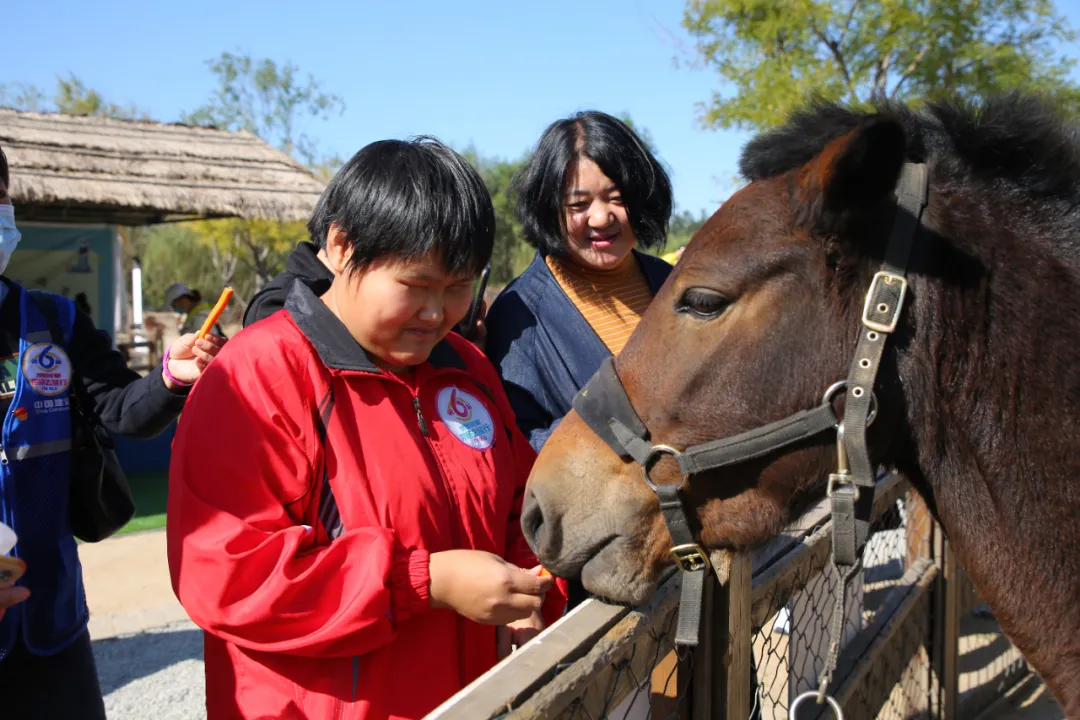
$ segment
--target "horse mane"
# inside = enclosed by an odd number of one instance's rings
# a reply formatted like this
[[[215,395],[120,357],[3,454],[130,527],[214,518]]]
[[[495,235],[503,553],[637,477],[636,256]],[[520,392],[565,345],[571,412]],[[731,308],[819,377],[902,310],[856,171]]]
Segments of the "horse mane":
[[[1075,228],[1080,219],[1080,127],[1070,124],[1048,97],[1024,93],[1011,93],[976,102],[960,100],[931,102],[918,111],[897,103],[882,103],[866,110],[814,98],[806,108],[791,115],[785,125],[757,136],[745,148],[740,159],[740,170],[745,179],[754,181],[782,174],[809,162],[831,141],[851,131],[873,115],[887,113],[897,117],[905,129],[908,142],[907,157],[910,162],[925,162],[933,167],[936,180],[954,186],[966,186],[973,182],[998,193],[1049,206],[1042,209]]]

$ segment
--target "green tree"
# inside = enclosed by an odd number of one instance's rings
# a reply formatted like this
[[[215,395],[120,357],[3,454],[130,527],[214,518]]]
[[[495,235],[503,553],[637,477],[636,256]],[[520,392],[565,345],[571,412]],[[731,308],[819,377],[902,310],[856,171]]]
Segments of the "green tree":
[[[22,111],[37,112],[46,112],[50,111],[46,97],[43,91],[35,85],[29,84],[0,84],[0,107],[9,108]]]
[[[305,131],[305,123],[313,119],[326,119],[345,108],[340,96],[326,93],[311,75],[302,77],[298,67],[288,62],[280,66],[272,60],[225,52],[207,63],[219,86],[205,105],[184,116],[184,121],[192,124],[211,125],[224,129],[248,131],[293,156],[326,182],[342,164],[341,158],[334,155],[319,158],[316,143]],[[212,258],[222,285],[233,284],[239,302],[244,303],[282,268],[288,253],[308,235],[303,224],[229,219],[200,222],[192,225],[200,243]],[[250,287],[229,280],[245,269],[244,277],[250,278]]]
[[[72,73],[67,78],[57,77],[57,89],[54,99],[56,110],[61,114],[94,116],[133,120],[138,119],[149,120],[151,116],[140,111],[133,105],[125,107],[108,102],[97,92],[86,87],[82,81]]]
[[[682,24],[694,40],[696,63],[714,69],[731,92],[717,91],[701,108],[701,120],[706,127],[764,129],[778,124],[811,93],[859,105],[882,100],[920,101],[948,94],[972,97],[1020,88],[1053,92],[1068,112],[1080,113],[1080,88],[1068,78],[1075,61],[1060,55],[1059,48],[1077,37],[1050,0],[688,0]]]
[[[488,283],[494,287],[507,283],[525,270],[533,257],[534,249],[525,242],[522,228],[516,217],[511,189],[513,177],[527,160],[527,156],[514,161],[483,157],[471,146],[461,153],[479,172],[492,199],[496,222],[495,241],[491,260],[492,270]]]
[[[82,80],[70,72],[66,78],[60,76],[56,77],[56,89],[50,103],[44,91],[32,84],[0,85],[0,106],[10,107],[18,110],[36,112],[53,112],[70,115],[80,115],[126,119],[150,119],[149,115],[141,111],[134,105],[122,106],[106,101],[101,94],[86,87]]]
[[[207,61],[208,66],[217,79],[218,86],[209,102],[183,118],[190,124],[209,125],[231,130],[246,130],[295,157],[309,167],[317,164],[317,151],[315,141],[304,132],[305,122],[311,119],[325,119],[344,111],[344,102],[340,96],[324,92],[312,75],[302,77],[298,67],[288,61],[280,66],[271,59],[254,59],[249,55],[223,52],[219,58]]]
[[[663,252],[669,252],[684,246],[689,242],[692,237],[704,224],[708,220],[709,214],[703,209],[699,215],[695,215],[688,210],[681,210],[674,213],[670,221],[666,246]]]
[[[629,113],[625,111],[617,116],[621,120],[638,136],[645,145],[654,155],[658,155],[654,139],[647,127],[640,127],[635,123]]]
[[[132,245],[130,253],[139,256],[142,265],[144,304],[148,309],[163,310],[165,288],[174,283],[182,282],[200,291],[205,299],[212,303],[225,285],[231,285],[240,293],[250,292],[253,282],[250,270],[245,266],[239,264],[223,273],[219,258],[210,252],[194,226],[190,223],[131,228],[126,231]]]
[[[286,257],[299,242],[309,237],[305,223],[230,218],[195,222],[186,224],[194,234],[216,273],[219,289],[229,285],[233,286],[238,301],[246,306],[252,295],[284,268]]]

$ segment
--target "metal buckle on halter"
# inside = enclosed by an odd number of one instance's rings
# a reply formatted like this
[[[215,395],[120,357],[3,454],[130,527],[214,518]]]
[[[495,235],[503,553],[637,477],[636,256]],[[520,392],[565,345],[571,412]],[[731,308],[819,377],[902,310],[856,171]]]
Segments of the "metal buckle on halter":
[[[869,329],[884,333],[892,333],[898,324],[906,295],[907,285],[905,276],[884,271],[880,271],[875,274],[865,299],[862,317],[862,324]],[[899,295],[895,307],[889,307],[884,303],[874,307],[879,281],[883,281],[887,284],[900,283]],[[870,314],[875,310],[880,314],[890,313],[889,322],[878,322],[871,319]]]
[[[691,543],[682,545],[675,546],[670,550],[670,554],[676,564],[682,572],[692,572],[700,570],[707,570],[710,566],[707,554],[699,545]]]
[[[829,475],[826,494],[828,498],[831,498],[835,492],[839,492],[850,486],[853,496],[853,500],[858,500],[859,496],[859,489],[854,481],[854,477],[847,473],[835,473]]]

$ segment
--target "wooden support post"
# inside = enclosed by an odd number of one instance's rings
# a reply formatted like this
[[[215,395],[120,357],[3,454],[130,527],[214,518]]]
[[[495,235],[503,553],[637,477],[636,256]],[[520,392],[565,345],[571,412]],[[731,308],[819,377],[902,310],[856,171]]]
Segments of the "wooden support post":
[[[905,570],[922,558],[934,559],[933,546],[935,522],[924,500],[916,491],[910,490],[907,494],[905,501],[906,519],[906,527]]]
[[[726,554],[726,568],[718,568],[720,576],[727,575],[727,582],[721,585],[714,575],[707,584],[706,603],[703,608],[703,624],[702,641],[696,652],[693,697],[693,719],[700,720],[718,718],[749,718],[751,703],[751,626],[750,617],[752,584],[751,573],[751,556],[747,554]],[[720,554],[714,554],[714,559],[720,559]]]
[[[935,553],[935,539],[940,531],[925,501],[914,489],[909,489],[905,499],[905,572],[917,563],[929,561],[938,566],[939,572],[931,590],[931,597],[927,605],[930,616],[930,634],[922,641],[926,659],[926,670],[923,679],[925,686],[925,697],[924,708],[930,717],[939,717],[940,702],[942,687],[939,681],[941,669],[934,657],[940,647],[938,636],[935,632],[934,616],[936,612],[934,603],[944,588],[943,574]]]
[[[673,717],[676,711],[680,711],[678,717],[682,720],[688,719],[687,710],[689,703],[680,703],[679,691],[685,683],[686,673],[690,672],[690,668],[685,667],[679,660],[678,651],[672,650],[664,657],[660,661],[652,671],[650,680],[651,688],[650,719],[655,720],[663,720]]]
[[[934,560],[941,569],[938,579],[932,619],[932,633],[933,651],[931,655],[933,674],[931,688],[936,691],[932,708],[934,715],[942,720],[953,720],[959,716],[959,628],[961,613],[961,584],[965,579],[941,527],[935,523],[934,540]]]

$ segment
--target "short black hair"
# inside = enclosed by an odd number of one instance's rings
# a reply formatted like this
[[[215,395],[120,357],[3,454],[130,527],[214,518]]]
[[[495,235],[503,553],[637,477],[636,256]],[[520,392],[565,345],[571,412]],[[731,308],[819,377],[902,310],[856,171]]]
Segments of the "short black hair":
[[[312,241],[323,249],[332,224],[337,225],[353,245],[351,271],[361,270],[380,258],[417,259],[433,252],[439,256],[446,272],[479,274],[490,259],[494,243],[495,221],[491,198],[479,174],[460,155],[434,138],[422,136],[406,140],[384,140],[369,144],[356,153],[334,176],[318,201],[308,225]]]
[[[515,178],[516,210],[527,241],[545,255],[562,256],[567,250],[564,205],[564,197],[574,164],[581,155],[590,159],[619,187],[631,227],[639,243],[646,248],[663,247],[666,239],[666,230],[672,211],[672,191],[669,176],[643,140],[623,121],[600,111],[583,111],[555,122],[545,130],[531,158]]]
[[[0,179],[10,193],[10,178],[7,158],[1,146],[0,149]]]

